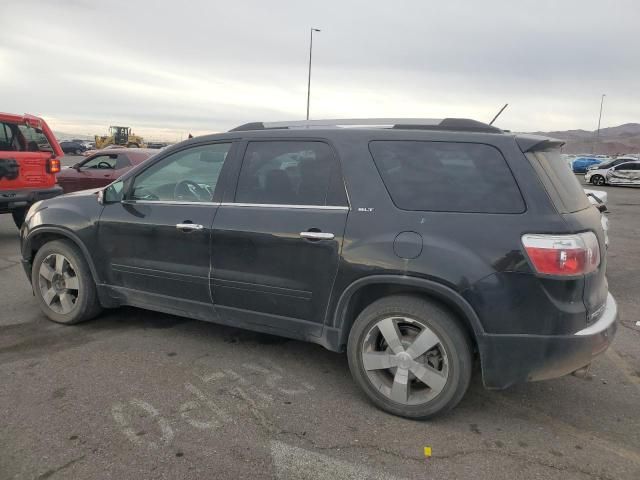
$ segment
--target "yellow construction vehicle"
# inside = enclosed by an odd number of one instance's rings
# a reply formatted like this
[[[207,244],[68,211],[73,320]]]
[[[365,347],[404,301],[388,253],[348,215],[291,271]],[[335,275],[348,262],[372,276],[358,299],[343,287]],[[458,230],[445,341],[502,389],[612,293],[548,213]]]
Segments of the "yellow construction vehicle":
[[[95,136],[96,149],[101,149],[111,145],[117,145],[132,148],[141,148],[145,147],[144,140],[143,138],[132,133],[130,127],[116,126],[109,126],[109,134],[105,136]]]

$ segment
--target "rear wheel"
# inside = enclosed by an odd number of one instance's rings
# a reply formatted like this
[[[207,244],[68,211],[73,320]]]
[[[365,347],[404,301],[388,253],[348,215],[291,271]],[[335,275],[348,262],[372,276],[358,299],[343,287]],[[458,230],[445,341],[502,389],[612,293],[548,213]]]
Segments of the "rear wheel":
[[[457,318],[437,303],[410,296],[392,296],[376,301],[365,309],[357,318],[350,333],[348,345],[348,356],[350,369],[355,380],[373,403],[384,410],[393,414],[410,418],[429,418],[452,408],[461,400],[469,385],[472,369],[471,343],[465,331],[459,324]]]
[[[63,240],[57,240],[45,244],[35,255],[32,268],[32,283],[34,292],[43,313],[54,322],[65,324],[73,324],[90,319],[100,313],[101,309],[97,296],[96,288],[87,264],[78,248],[70,242]]]
[[[12,216],[15,224],[19,230],[24,222],[26,216],[27,210],[26,208],[21,208],[12,211]]]
[[[605,184],[605,178],[601,175],[594,175],[591,179],[591,183],[598,186],[601,186]]]

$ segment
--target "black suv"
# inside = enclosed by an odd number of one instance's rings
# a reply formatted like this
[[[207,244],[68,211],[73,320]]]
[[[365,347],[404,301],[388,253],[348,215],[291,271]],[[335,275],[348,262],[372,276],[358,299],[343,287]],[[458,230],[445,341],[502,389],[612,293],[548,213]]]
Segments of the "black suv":
[[[604,236],[598,210],[592,206],[558,152],[561,142],[542,137],[511,134],[473,120],[376,119],[247,124],[226,133],[195,138],[170,147],[102,190],[80,192],[40,202],[31,207],[21,233],[23,264],[43,313],[56,322],[71,324],[96,316],[102,308],[128,305],[315,342],[333,351],[346,351],[354,379],[371,400],[386,411],[408,417],[425,418],[455,406],[469,385],[474,359],[480,362],[485,387],[495,389],[521,382],[553,378],[583,369],[611,343],[616,328],[617,306],[607,287]]]

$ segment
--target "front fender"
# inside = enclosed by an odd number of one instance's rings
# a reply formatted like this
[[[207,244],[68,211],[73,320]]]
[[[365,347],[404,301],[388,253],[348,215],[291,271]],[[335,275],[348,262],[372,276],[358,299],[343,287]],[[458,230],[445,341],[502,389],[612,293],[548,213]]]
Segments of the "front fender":
[[[34,253],[47,241],[58,238],[63,238],[69,240],[79,248],[87,262],[95,282],[100,284],[100,277],[90,254],[94,248],[96,240],[96,225],[103,207],[97,201],[94,194],[74,195],[58,197],[35,204],[29,212],[24,224],[21,229],[21,246],[22,260],[26,267],[31,264]]]

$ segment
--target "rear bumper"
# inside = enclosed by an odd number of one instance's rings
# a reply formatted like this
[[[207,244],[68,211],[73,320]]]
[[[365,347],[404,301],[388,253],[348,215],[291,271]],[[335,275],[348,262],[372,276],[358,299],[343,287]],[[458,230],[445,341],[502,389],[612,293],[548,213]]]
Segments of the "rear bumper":
[[[43,189],[29,189],[7,190],[0,190],[0,213],[4,213],[19,209],[28,207],[37,201],[55,197],[63,193],[62,187],[55,185],[54,187]]]
[[[518,383],[555,378],[569,374],[591,363],[592,359],[605,351],[611,343],[616,332],[618,312],[616,302],[612,295],[608,294],[604,310],[600,318],[590,326],[571,335],[552,336],[536,335],[485,335],[479,342],[484,383],[487,388],[502,389]]]

